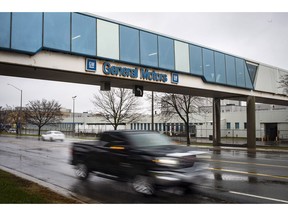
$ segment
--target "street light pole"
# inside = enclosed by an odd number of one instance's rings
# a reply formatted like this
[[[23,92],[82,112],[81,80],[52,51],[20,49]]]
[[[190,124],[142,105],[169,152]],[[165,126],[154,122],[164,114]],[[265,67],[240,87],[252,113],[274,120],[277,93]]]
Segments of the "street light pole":
[[[72,132],[73,136],[75,136],[75,122],[74,118],[75,110],[75,100],[77,96],[74,96],[72,97],[73,101],[73,134]]]
[[[22,123],[21,125],[22,118],[21,120],[22,112],[22,91],[23,93],[22,89],[20,89],[17,87],[13,85],[8,83],[7,85],[9,85],[13,87],[21,92],[20,99],[20,110],[19,115],[17,121],[17,127],[16,125],[17,130],[16,130],[18,133],[18,127],[20,130],[20,137],[22,134]]]

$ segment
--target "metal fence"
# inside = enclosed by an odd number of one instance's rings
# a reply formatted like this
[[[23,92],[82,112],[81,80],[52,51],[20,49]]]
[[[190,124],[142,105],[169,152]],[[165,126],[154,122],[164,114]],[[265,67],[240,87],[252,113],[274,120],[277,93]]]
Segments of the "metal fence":
[[[257,145],[261,144],[266,145],[287,145],[288,147],[288,130],[279,130],[277,131],[277,135],[273,136],[268,136],[265,132],[264,130],[256,130],[256,143]],[[221,143],[224,144],[232,144],[243,145],[247,144],[247,130],[245,129],[222,129],[221,132]],[[191,143],[211,143],[212,145],[213,139],[213,130],[211,129],[197,129],[197,131],[196,136],[192,136],[190,137]],[[185,134],[180,136],[172,136],[173,140],[180,142],[185,143],[187,139]]]
[[[288,130],[277,130],[277,136],[271,138],[265,134],[265,130],[256,130],[256,144],[271,145],[284,145],[288,146]],[[247,130],[239,129],[221,129],[221,144],[232,144],[243,145],[247,144]],[[213,129],[197,129],[196,134],[190,134],[191,143],[208,143],[212,144],[213,140]],[[162,132],[174,140],[178,142],[185,143],[187,142],[186,134],[184,132],[180,133]],[[38,129],[22,129],[22,135],[38,135]],[[83,136],[96,137],[97,133],[82,133],[84,132],[78,133],[76,131],[75,136]],[[68,129],[66,130],[60,130],[67,136],[73,136],[73,131]],[[41,130],[41,134],[45,133],[48,130]]]

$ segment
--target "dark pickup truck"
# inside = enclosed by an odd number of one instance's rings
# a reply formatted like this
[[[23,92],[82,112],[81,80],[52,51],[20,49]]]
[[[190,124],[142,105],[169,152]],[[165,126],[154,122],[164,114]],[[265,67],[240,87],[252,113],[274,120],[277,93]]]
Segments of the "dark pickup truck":
[[[148,131],[140,131],[127,130],[123,131],[107,131],[102,134],[99,140],[95,141],[78,142],[74,142],[71,148],[71,164],[75,166],[75,172],[78,178],[85,181],[92,172],[97,175],[103,177],[120,181],[126,181],[130,183],[133,189],[137,192],[148,195],[154,194],[156,190],[164,187],[177,186],[182,186],[187,187],[196,180],[206,174],[206,171],[209,166],[205,158],[210,157],[209,153],[195,150],[191,147],[176,144],[167,136],[156,132]]]

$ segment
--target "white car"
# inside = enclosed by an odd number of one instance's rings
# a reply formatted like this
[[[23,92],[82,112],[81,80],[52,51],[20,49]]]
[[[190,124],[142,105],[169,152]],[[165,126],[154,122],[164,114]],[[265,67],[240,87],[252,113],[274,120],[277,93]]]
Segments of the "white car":
[[[16,129],[10,128],[8,131],[8,133],[16,133]]]
[[[43,141],[44,140],[48,140],[53,141],[57,140],[64,141],[65,137],[65,135],[60,131],[47,131],[44,135],[43,133],[41,137]]]

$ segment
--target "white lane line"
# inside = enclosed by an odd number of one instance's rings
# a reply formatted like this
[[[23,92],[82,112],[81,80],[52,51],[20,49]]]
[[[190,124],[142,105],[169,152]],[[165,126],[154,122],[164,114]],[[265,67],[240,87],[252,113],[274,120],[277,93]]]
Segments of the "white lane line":
[[[258,173],[254,172],[238,171],[234,170],[230,170],[219,168],[209,168],[207,169],[212,170],[226,172],[241,174],[252,175],[267,177],[282,179],[288,179],[288,176],[278,176],[266,174]]]
[[[228,163],[239,164],[244,164],[253,165],[260,166],[275,167],[284,168],[288,168],[288,166],[280,165],[266,164],[252,163],[246,162],[232,161],[220,160],[208,159],[209,161],[218,162]]]
[[[276,199],[267,197],[254,195],[250,194],[242,193],[234,191],[229,191],[229,193],[240,195],[252,197],[262,199],[274,201],[284,203],[288,203],[288,201],[284,200]]]

